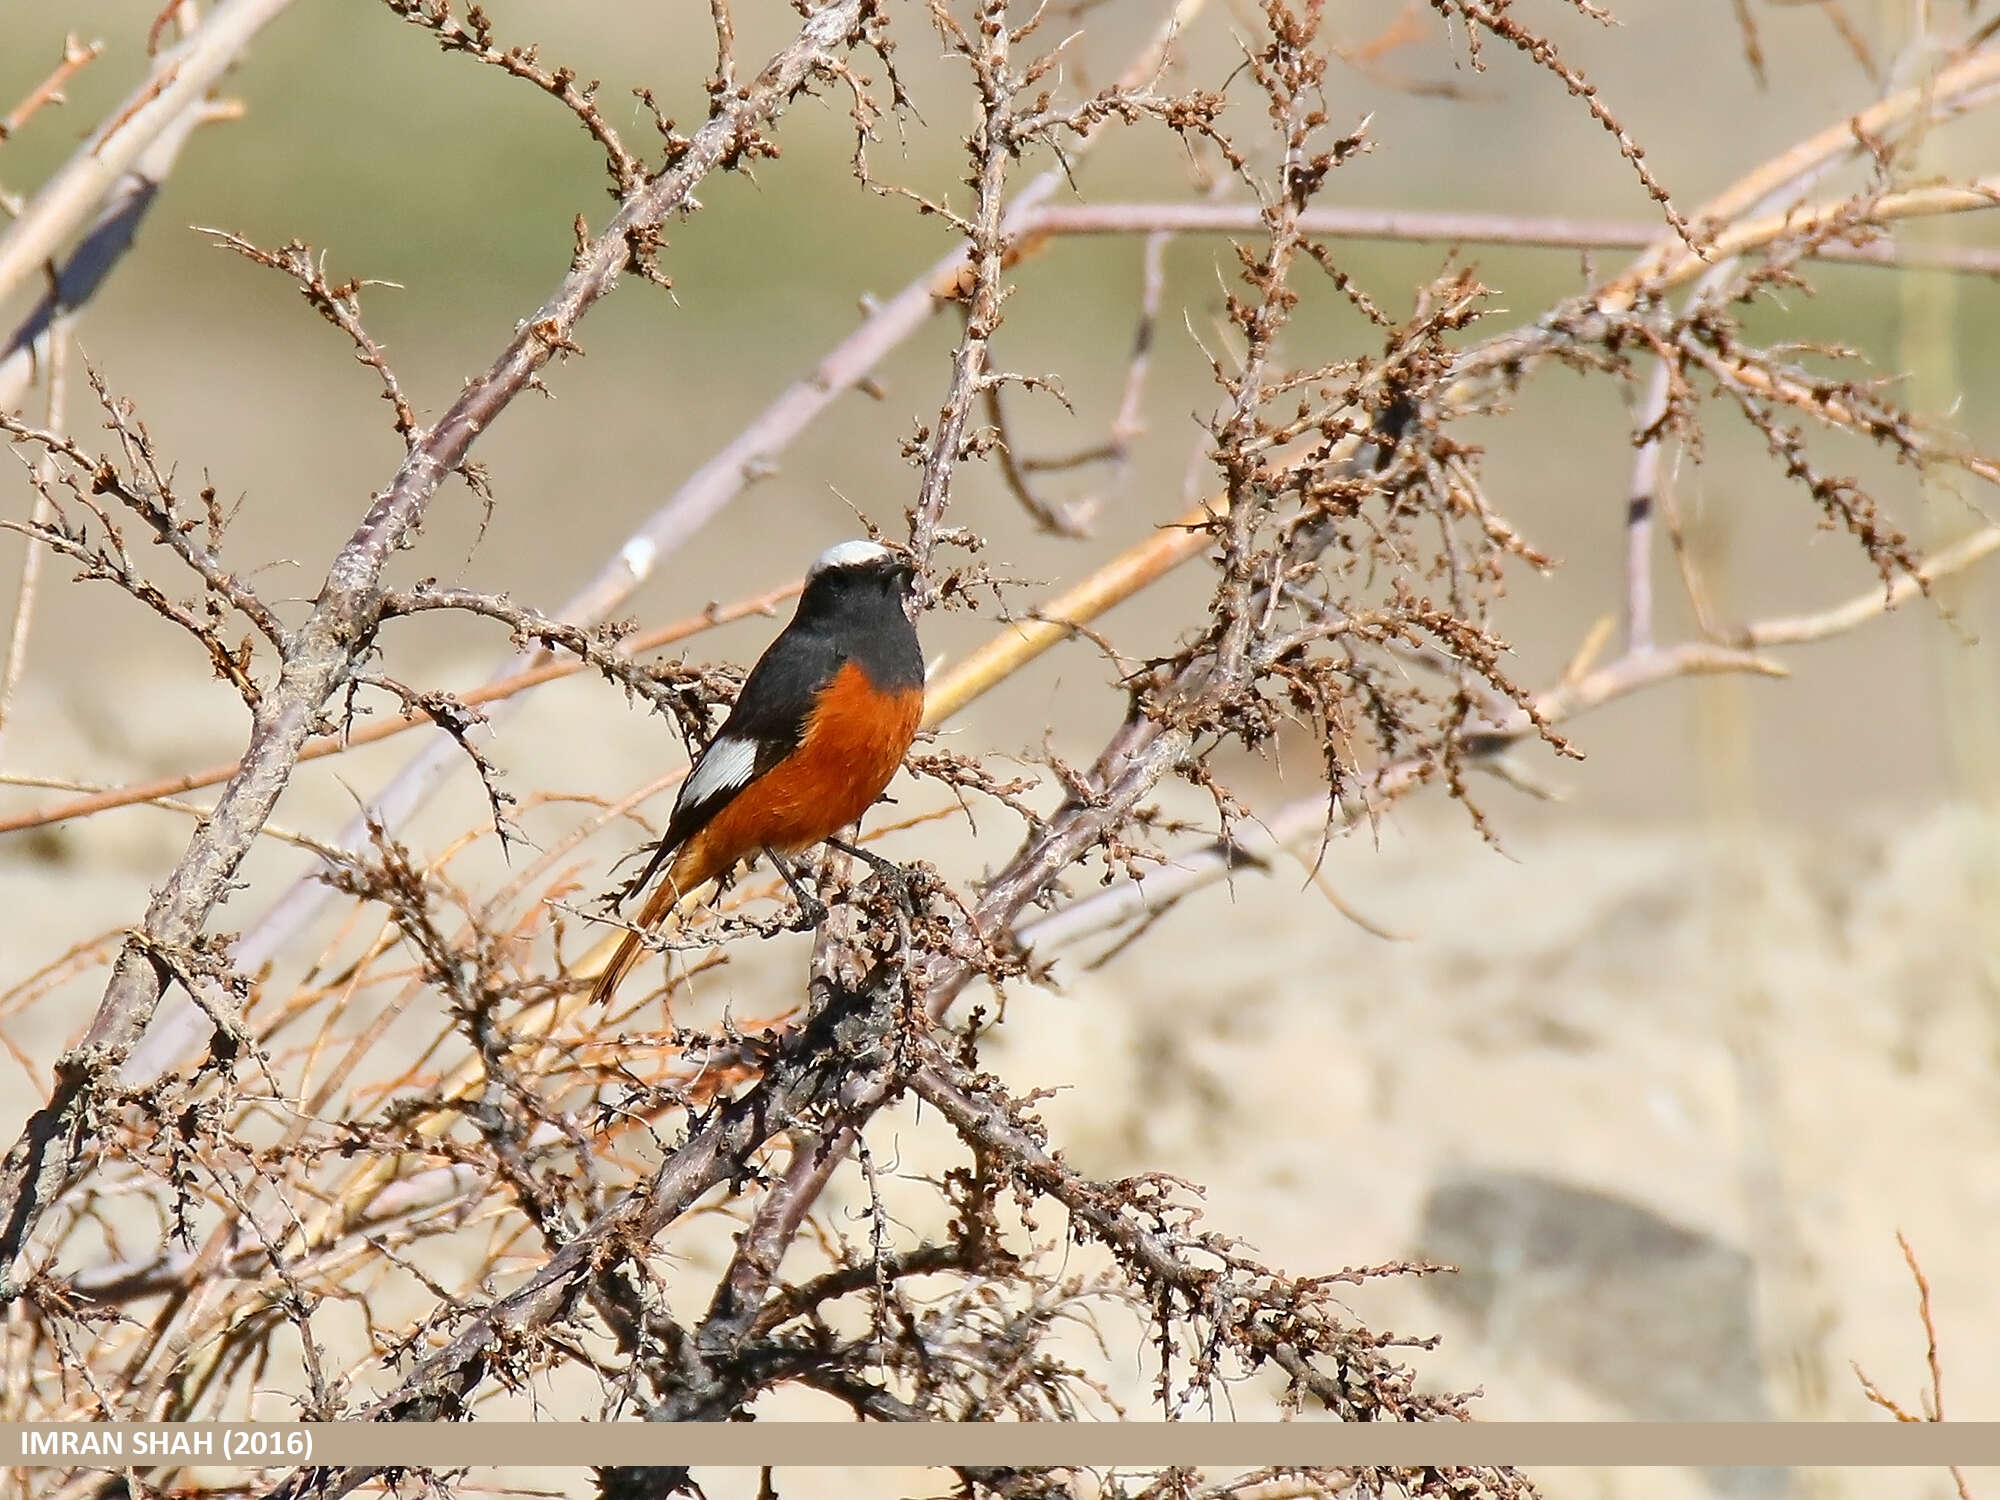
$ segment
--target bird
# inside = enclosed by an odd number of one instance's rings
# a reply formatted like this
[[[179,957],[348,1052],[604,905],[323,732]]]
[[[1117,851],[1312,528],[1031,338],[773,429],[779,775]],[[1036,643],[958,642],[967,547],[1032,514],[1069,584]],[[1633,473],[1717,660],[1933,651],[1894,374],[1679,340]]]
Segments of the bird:
[[[924,709],[925,664],[908,605],[916,572],[906,553],[873,540],[849,540],[827,549],[808,567],[795,616],[755,663],[723,725],[694,761],[679,791],[668,824],[643,872],[620,893],[622,901],[664,874],[593,987],[593,1000],[606,1004],[645,951],[643,933],[655,930],[685,896],[749,857],[763,851],[810,910],[785,857],[826,841],[857,822],[887,787],[913,741]]]

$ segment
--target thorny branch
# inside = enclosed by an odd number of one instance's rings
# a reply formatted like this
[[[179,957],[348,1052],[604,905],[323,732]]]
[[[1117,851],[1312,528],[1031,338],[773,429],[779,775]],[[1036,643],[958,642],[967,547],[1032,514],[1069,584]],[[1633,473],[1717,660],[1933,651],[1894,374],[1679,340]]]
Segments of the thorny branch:
[[[847,391],[866,382],[870,368],[955,294],[964,268],[964,252],[956,248],[879,309],[806,377],[788,388],[764,412],[685,480],[635,531],[598,573],[554,613],[566,622],[587,624],[605,619],[651,574],[656,565],[744,492],[755,479],[771,472],[772,459]],[[442,735],[412,757],[336,841],[346,848],[363,844],[370,820],[395,828],[421,804],[457,755],[455,742]],[[327,904],[327,887],[312,873],[300,879],[245,933],[237,948],[240,963],[255,968],[286,948]],[[154,1078],[198,1052],[206,1023],[197,1010],[168,1011],[133,1053],[131,1070],[139,1077]],[[1139,49],[1115,86],[1136,89],[1167,65],[1178,37],[1203,9],[1204,0],[1178,0]],[[1068,181],[1065,164],[1042,172],[1017,195],[1007,212],[1009,230]],[[484,692],[544,668],[545,660],[510,658],[489,679]],[[1069,146],[1065,163],[1071,169],[1107,129],[1102,121]],[[889,43],[885,36],[878,45],[886,59]]]
[[[626,659],[685,640],[708,629],[754,615],[771,615],[777,606],[796,596],[801,585],[795,580],[724,605],[719,604],[659,628],[618,635],[615,630],[587,631],[566,622],[551,637],[603,642],[592,649]],[[0,834],[86,817],[113,808],[146,803],[228,781],[242,766],[238,759],[142,784],[105,789],[52,807],[0,819]],[[501,701],[588,669],[591,660],[559,659],[532,666],[454,696],[456,703],[466,710]],[[395,736],[430,720],[425,715],[400,716],[366,725],[345,724],[339,732],[311,740],[298,756],[301,763],[334,755]],[[484,602],[494,608],[505,603],[499,596],[486,596]],[[641,691],[651,697],[660,680],[656,677]],[[625,667],[609,673],[615,680],[624,681]]]
[[[462,465],[474,440],[557,354],[570,350],[576,323],[611,286],[631,256],[631,236],[649,232],[689,200],[696,185],[714,168],[739,158],[765,124],[844,47],[856,39],[867,11],[863,0],[836,0],[810,15],[798,35],[739,94],[719,103],[676,162],[632,191],[603,233],[583,247],[555,294],[524,325],[486,374],[469,385],[437,424],[416,442],[392,482],[378,495],[329,569],[311,614],[288,638],[277,688],[259,698],[244,762],[146,914],[142,937],[126,945],[84,1041],[61,1062],[55,1090],[0,1165],[0,1262],[11,1266],[51,1199],[88,1162],[93,1145],[83,1127],[92,1094],[119,1065],[144,1029],[170,976],[153,954],[191,944],[278,799],[323,708],[369,647],[379,620],[381,574],[392,552],[410,543],[442,478]],[[0,1272],[0,1285],[10,1297],[20,1292],[10,1270]]]
[[[644,165],[626,146],[600,111],[596,99],[598,82],[580,84],[574,71],[566,67],[546,68],[541,65],[537,46],[500,46],[492,22],[478,5],[469,6],[462,20],[454,13],[448,0],[383,0],[392,13],[431,32],[444,51],[462,53],[528,82],[554,98],[572,113],[605,152],[614,197],[624,201],[642,187],[647,175]],[[678,142],[684,152],[688,142]]]
[[[358,360],[374,372],[382,385],[381,398],[392,407],[394,429],[407,448],[415,446],[419,423],[382,346],[369,334],[361,321],[359,299],[364,283],[356,279],[334,284],[327,279],[322,257],[316,256],[304,242],[291,241],[278,252],[265,251],[239,236],[223,231],[209,231],[218,243],[260,265],[295,279],[308,304],[352,342]],[[474,469],[462,462],[458,470],[477,486]]]
[[[121,462],[90,454],[71,438],[0,415],[0,432],[60,462],[34,474],[35,489],[52,513],[46,522],[8,525],[76,563],[79,577],[109,580],[202,644],[217,675],[235,686],[254,714],[263,691],[251,675],[251,642],[231,645],[223,633],[238,616],[282,656],[289,644],[288,632],[271,608],[224,564],[219,551],[227,521],[213,486],[203,488],[198,512],[176,494],[143,426],[136,421],[130,404],[114,398],[94,371],[89,380],[119,445]],[[98,497],[107,497],[144,526],[152,541],[171,550],[204,587],[199,603],[176,601],[155,585],[130,551],[115,515]]]

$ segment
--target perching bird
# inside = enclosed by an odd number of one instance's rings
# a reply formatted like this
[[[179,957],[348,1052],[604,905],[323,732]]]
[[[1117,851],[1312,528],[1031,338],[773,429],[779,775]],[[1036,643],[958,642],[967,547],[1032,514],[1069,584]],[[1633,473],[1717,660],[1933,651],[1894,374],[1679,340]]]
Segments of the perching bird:
[[[914,570],[904,555],[879,543],[855,539],[830,548],[811,564],[794,618],[755,664],[721,730],[696,759],[680,790],[668,826],[642,876],[627,889],[634,893],[666,869],[635,925],[646,932],[657,928],[685,895],[761,850],[792,880],[783,857],[830,838],[861,818],[891,780],[915,736],[924,702],[924,661],[906,606]],[[645,949],[638,931],[628,932],[594,986],[593,999],[606,1003]]]

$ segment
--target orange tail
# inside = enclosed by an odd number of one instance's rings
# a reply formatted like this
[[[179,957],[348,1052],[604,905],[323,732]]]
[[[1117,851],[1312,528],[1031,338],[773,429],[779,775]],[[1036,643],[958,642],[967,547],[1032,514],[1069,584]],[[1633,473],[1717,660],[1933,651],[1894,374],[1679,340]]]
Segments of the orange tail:
[[[681,884],[676,879],[678,859],[646,901],[635,925],[638,930],[626,932],[612,958],[593,986],[592,998],[595,1003],[607,1004],[612,1000],[619,985],[647,951],[639,931],[652,932],[662,925],[678,905],[682,892]]]

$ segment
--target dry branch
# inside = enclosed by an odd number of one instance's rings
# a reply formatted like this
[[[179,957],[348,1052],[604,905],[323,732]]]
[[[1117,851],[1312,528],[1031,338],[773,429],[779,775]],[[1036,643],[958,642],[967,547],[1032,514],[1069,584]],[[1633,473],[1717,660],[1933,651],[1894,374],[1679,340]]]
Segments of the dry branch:
[[[1316,237],[1418,243],[1490,244],[1571,250],[1643,250],[1658,242],[1657,228],[1638,222],[1508,213],[1365,208],[1317,205],[1300,215],[1301,230]],[[1249,234],[1262,226],[1258,209],[1242,204],[1112,202],[1077,205],[1053,205],[1034,213],[1023,230],[1024,240],[1042,236],[1177,233]],[[2000,251],[1980,247],[1900,245],[1885,236],[1854,241],[1837,239],[1812,244],[1811,258],[1893,268],[1945,269],[1975,275],[2000,275]],[[1963,187],[1940,186],[1893,195],[1879,206],[1882,220],[1980,211],[2000,206],[1992,179]],[[1817,220],[1810,209],[1737,225],[1707,249],[1710,255],[1739,253],[1809,229]]]
[[[1749,172],[1701,208],[1691,219],[1701,245],[1771,199],[1805,192],[1835,163],[1856,155],[1920,119],[1926,129],[1982,105],[2000,85],[2000,52],[1987,46],[1952,64],[1921,84],[1898,91],[1850,117],[1830,125]],[[1599,301],[1606,307],[1624,307],[1659,279],[1670,285],[1684,283],[1701,273],[1701,259],[1676,241],[1663,239],[1604,289]]]
[[[528,1283],[472,1317],[443,1349],[423,1361],[394,1394],[365,1413],[370,1420],[443,1420],[463,1415],[466,1401],[484,1379],[529,1354],[555,1318],[568,1309],[602,1267],[635,1254],[712,1189],[742,1176],[758,1146],[811,1112],[860,1110],[879,1099],[886,1041],[895,1021],[893,1008],[878,994],[827,998],[812,1024],[781,1044],[777,1063],[789,1054],[799,1066],[770,1069],[766,1082],[719,1108],[714,1119],[690,1138],[645,1186],[555,1253]],[[270,1493],[269,1500],[334,1500],[380,1472],[379,1466],[331,1471],[305,1470]]]
[[[622,545],[595,577],[553,612],[557,619],[582,625],[605,619],[668,557],[771,468],[781,451],[939,309],[953,304],[966,261],[965,248],[956,248],[872,313],[858,329],[687,479]],[[369,821],[398,829],[459,757],[449,736],[438,736],[413,758],[333,841],[344,849],[363,846]],[[324,908],[329,890],[309,871],[243,934],[235,958],[247,969],[262,965]],[[137,1081],[155,1077],[183,1061],[207,1032],[199,1010],[182,1008],[168,1012],[141,1043],[127,1072]],[[1136,88],[1161,68],[1180,32],[1201,13],[1207,0],[1178,0],[1119,77],[1118,88]],[[1019,192],[1008,207],[1007,232],[1069,180],[1066,168],[1049,168]],[[1065,151],[1072,167],[1104,131],[1102,122],[1087,127]],[[487,686],[539,665],[514,658],[497,667]]]
[[[778,455],[842,395],[866,380],[873,367],[939,310],[954,304],[966,260],[964,247],[956,247],[891,299],[874,309],[864,324],[684,481],[639,527],[586,585],[552,613],[556,618],[579,625],[604,620],[650,577],[655,568],[771,469]],[[350,849],[365,845],[370,821],[393,830],[405,821],[459,757],[452,739],[439,735],[405,765],[333,842]],[[239,965],[254,970],[280,950],[323,909],[330,896],[315,870],[301,877],[243,936],[235,953]],[[205,1017],[191,1006],[164,1015],[134,1053],[128,1075],[141,1082],[182,1063],[206,1033]],[[1164,66],[1176,39],[1202,10],[1206,0],[1177,0],[1120,75],[1118,89],[1136,89]],[[1069,172],[1105,130],[1103,121],[1086,127],[1066,149],[1066,165],[1040,173],[1008,205],[1006,232],[1067,182]],[[496,667],[488,686],[541,664],[512,658]]]
[[[38,595],[40,578],[47,551],[33,534],[51,523],[55,511],[46,491],[55,478],[53,459],[45,453],[37,463],[31,479],[37,494],[28,523],[29,539],[25,549],[4,661],[0,668],[0,744],[4,744],[5,733],[15,691],[21,679]],[[56,339],[49,344],[46,380],[46,427],[51,433],[61,433],[66,422],[70,352],[67,339]]]
[[[0,818],[0,834],[53,824],[119,807],[148,803],[227,781],[241,769],[241,760],[231,760],[217,765],[129,786],[111,788],[47,808]],[[652,630],[638,631],[619,640],[613,649],[619,658],[629,658],[689,639],[709,629],[752,616],[767,616],[798,593],[800,581],[794,580],[729,603],[713,605],[696,614]],[[571,658],[550,660],[456,695],[456,702],[467,709],[503,701],[528,690],[591,669],[588,661]],[[432,721],[424,714],[410,713],[315,738],[300,751],[300,764],[379,742]]]
[[[702,177],[733,155],[858,33],[868,12],[862,0],[836,0],[810,15],[796,40],[773,58],[741,94],[719,104],[677,163],[634,192],[484,376],[470,383],[434,428],[423,434],[330,566],[310,618],[288,639],[281,683],[258,705],[244,762],[148,911],[142,933],[120,956],[110,986],[80,1046],[64,1057],[50,1101],[34,1117],[0,1168],[0,1299],[19,1294],[11,1266],[50,1201],[92,1155],[94,1144],[81,1129],[91,1091],[116,1073],[149,1021],[172,971],[159,955],[191,945],[287,783],[324,705],[352,672],[356,657],[372,640],[380,604],[379,579],[392,551],[410,541],[441,481],[463,463],[469,447],[547,362],[569,346],[576,323],[613,284],[631,254],[631,239],[685,204]],[[260,20],[280,7],[275,0],[233,0],[211,16],[192,46],[220,29],[225,13]],[[160,95],[174,98],[197,68],[186,67]],[[0,246],[0,289],[6,285],[10,235]]]
[[[96,294],[130,248],[139,229],[193,132],[216,115],[203,108],[190,108],[168,123],[105,193],[97,213],[74,248],[52,274],[50,286],[0,350],[0,410],[13,410],[48,361],[54,343]]]
[[[292,0],[223,0],[180,45],[156,59],[149,79],[120,105],[40,190],[0,238],[0,303],[7,299],[57,253],[130,171],[134,171],[147,148],[168,131],[185,127],[203,105],[207,95],[263,27],[288,7]]]
[[[6,142],[44,107],[65,102],[63,90],[69,81],[103,52],[103,43],[95,41],[85,44],[72,34],[65,37],[58,61],[44,78],[26,94],[16,106],[0,119],[0,143]]]
[[[1897,1241],[1917,1290],[1919,1319],[1926,1341],[1926,1367],[1929,1379],[1921,1414],[1910,1412],[1885,1392],[1855,1364],[1854,1371],[1867,1399],[1890,1414],[1898,1423],[1939,1422],[1946,1420],[1942,1392],[1942,1367],[1939,1350],[1939,1339],[1933,1315],[1930,1283],[1908,1239],[1898,1232]],[[1962,1467],[1952,1466],[1948,1469],[1960,1500],[1972,1500],[1970,1487]]]

